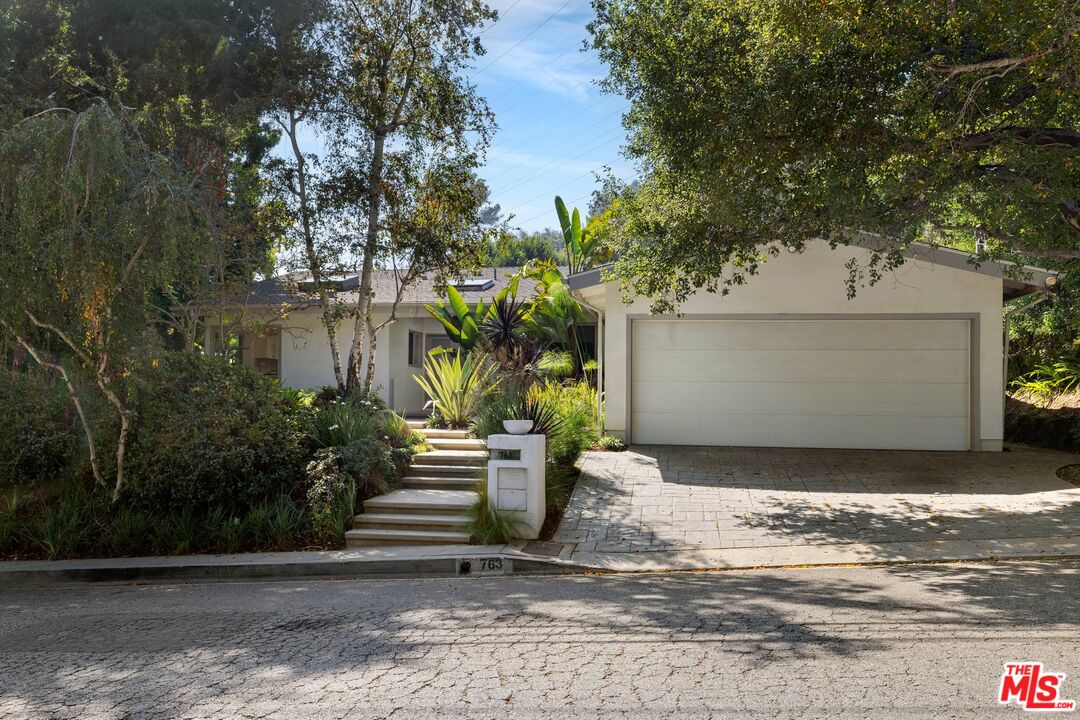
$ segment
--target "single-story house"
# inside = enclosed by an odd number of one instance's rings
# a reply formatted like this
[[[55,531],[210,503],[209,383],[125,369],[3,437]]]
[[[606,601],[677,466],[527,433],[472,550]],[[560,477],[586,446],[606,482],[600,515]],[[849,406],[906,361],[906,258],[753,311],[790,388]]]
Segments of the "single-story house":
[[[871,238],[833,249],[825,242],[812,243],[803,253],[783,253],[766,261],[756,276],[726,296],[699,291],[680,307],[680,315],[650,316],[647,297],[624,305],[618,284],[604,281],[603,268],[573,275],[568,281],[575,295],[600,313],[601,384],[604,394],[606,430],[638,444],[937,450],[1001,450],[1003,441],[1004,364],[1003,300],[1047,290],[1056,281],[1054,272],[993,262],[974,265],[970,254],[916,243],[907,250],[907,261],[875,285],[859,289],[854,299],[847,299],[848,260],[865,260]]]
[[[279,379],[284,386],[302,389],[315,389],[336,384],[327,333],[322,321],[321,309],[309,292],[302,292],[308,275],[300,273],[271,278],[251,284],[246,296],[235,300],[236,310],[261,327],[258,332],[250,331],[239,335],[239,358],[242,363]],[[412,376],[422,374],[425,354],[436,347],[455,347],[442,326],[424,307],[446,297],[437,293],[433,276],[423,276],[405,290],[396,312],[396,321],[383,329],[376,339],[375,390],[394,410],[407,415],[425,414],[427,398]],[[477,274],[452,283],[470,305],[491,300],[520,268],[488,268]],[[378,269],[373,280],[374,323],[378,324],[388,318],[398,289],[397,276],[394,270]],[[347,275],[334,280],[338,301],[355,305],[359,284],[359,276]],[[353,321],[350,317],[339,325],[338,340],[344,369],[353,334]],[[208,318],[206,348],[211,354],[218,347],[221,328]],[[527,296],[533,294],[534,281],[522,279],[518,293]]]

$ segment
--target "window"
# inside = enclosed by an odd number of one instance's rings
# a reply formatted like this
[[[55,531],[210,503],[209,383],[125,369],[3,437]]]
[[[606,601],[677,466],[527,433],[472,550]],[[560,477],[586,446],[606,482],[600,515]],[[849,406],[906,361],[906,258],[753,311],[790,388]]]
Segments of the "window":
[[[408,362],[410,366],[419,367],[423,366],[424,342],[424,338],[423,333],[409,330],[408,339]]]
[[[239,339],[241,363],[271,377],[278,378],[280,374],[280,353],[281,337],[279,328],[266,328],[260,333],[242,334]]]
[[[445,334],[428,334],[425,339],[425,353],[429,353],[436,348],[443,348],[449,350],[456,350],[459,346],[455,343]]]

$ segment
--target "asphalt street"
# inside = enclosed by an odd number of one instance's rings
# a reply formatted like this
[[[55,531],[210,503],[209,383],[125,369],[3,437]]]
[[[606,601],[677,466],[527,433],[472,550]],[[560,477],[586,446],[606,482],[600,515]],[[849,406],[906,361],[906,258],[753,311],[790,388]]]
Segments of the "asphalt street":
[[[325,581],[0,590],[0,717],[7,718],[538,718],[979,718],[1024,716],[1020,708],[997,704],[998,683],[1004,663],[1032,659],[1068,676],[1061,696],[1080,700],[1080,564],[1076,563],[985,564],[634,575]]]

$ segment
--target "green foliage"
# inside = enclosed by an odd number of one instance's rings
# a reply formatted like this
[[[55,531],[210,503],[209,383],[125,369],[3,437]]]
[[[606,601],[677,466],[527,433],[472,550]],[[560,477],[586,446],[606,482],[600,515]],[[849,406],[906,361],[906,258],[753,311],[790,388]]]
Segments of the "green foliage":
[[[135,506],[156,512],[201,512],[208,508],[224,508],[227,513],[241,513],[259,503],[286,494],[303,475],[308,412],[274,380],[243,366],[229,365],[216,358],[184,353],[165,353],[143,364],[131,387],[131,401],[138,417],[132,429],[129,456],[130,482],[125,496]]]
[[[112,519],[110,526],[111,543],[112,549],[117,555],[124,556],[140,555],[147,546],[154,535],[156,525],[154,516],[140,509],[126,507],[119,510]]]
[[[611,452],[622,452],[628,450],[626,443],[623,439],[609,435],[604,435],[599,438],[595,446],[596,449]]]
[[[559,250],[554,240],[560,236],[557,231],[549,230],[543,232],[533,233],[520,232],[516,235],[502,232],[482,259],[485,265],[497,267],[520,267],[532,260],[555,262],[559,259]]]
[[[487,309],[482,300],[474,308],[470,308],[459,293],[453,286],[448,286],[447,291],[447,302],[437,301],[435,306],[425,304],[425,309],[442,324],[450,339],[467,351],[473,351],[480,339],[479,324],[486,315]]]
[[[850,266],[849,290],[877,279],[901,258],[896,249],[915,238],[974,248],[975,239],[986,238],[989,257],[1058,250],[1075,255],[1080,229],[1076,188],[1080,186],[1078,115],[1080,110],[1075,7],[1070,3],[996,0],[974,3],[744,1],[718,4],[706,0],[596,0],[597,19],[590,25],[594,46],[610,69],[605,87],[631,99],[629,154],[648,170],[640,188],[624,192],[608,226],[621,251],[613,274],[656,302],[653,309],[669,310],[697,290],[721,291],[744,282],[771,253],[802,249],[814,237],[843,242],[854,229],[886,237],[885,254]]]
[[[572,493],[580,472],[575,466],[561,466],[549,464],[546,469],[545,500],[548,519],[553,516],[561,517],[562,512],[569,500]]]
[[[1062,360],[1054,363],[1039,365],[1029,372],[1013,381],[1011,386],[1022,393],[1026,393],[1044,400],[1047,404],[1060,395],[1071,393],[1080,387],[1080,361],[1070,360]]]
[[[414,379],[431,399],[435,411],[448,427],[464,427],[469,423],[475,413],[479,400],[490,389],[494,366],[480,353],[446,352],[434,351],[427,356],[424,363],[425,377],[413,375]]]
[[[403,447],[391,452],[380,440],[363,439],[342,447],[328,447],[316,451],[306,470],[307,501],[315,536],[323,539],[340,537],[352,516],[355,503],[387,492],[391,484],[397,481],[411,458],[411,451]]]
[[[548,381],[534,385],[524,392],[511,389],[490,393],[482,401],[470,429],[476,437],[485,438],[489,435],[504,432],[501,421],[509,419],[530,419],[534,421],[533,432],[547,435],[546,455],[549,462],[558,466],[572,466],[583,451],[595,445],[598,440],[596,421],[596,391],[585,381],[562,382]]]
[[[391,411],[385,411],[381,417],[380,436],[385,438],[393,449],[415,449],[421,447],[425,444],[424,436],[410,427],[407,420],[396,413]]]
[[[588,227],[583,227],[578,209],[574,208],[571,215],[561,197],[556,196],[554,201],[564,240],[564,249],[569,274],[574,274],[588,269],[599,263],[610,259],[610,254],[596,236],[589,232]]]
[[[472,536],[478,543],[486,545],[507,543],[519,536],[524,522],[520,514],[498,510],[489,500],[486,481],[477,482],[475,490],[478,496],[477,501],[468,509],[469,521],[466,526]]]
[[[1080,359],[1080,273],[1070,272],[1068,262],[1051,263],[1054,268],[1065,270],[1065,274],[1060,276],[1054,294],[1045,300],[1015,314],[1010,322],[1010,342],[1009,375],[1014,378],[1032,371],[1036,366],[1049,364],[1062,359]],[[1024,297],[1006,306],[1006,311],[1031,304],[1031,297]]]
[[[373,438],[380,430],[380,413],[363,404],[363,401],[340,400],[320,408],[315,414],[311,432],[316,448],[341,447],[357,441]]]
[[[25,373],[11,372],[0,374],[0,452],[0,488],[57,480],[72,468],[80,449],[80,438],[70,399],[59,380],[33,367]]]
[[[104,505],[79,486],[71,484],[66,486],[59,498],[45,506],[44,511],[39,517],[37,523],[26,528],[30,542],[48,559],[58,559],[78,556],[88,548],[97,526],[97,520],[104,509]]]
[[[150,298],[153,290],[182,281],[179,258],[201,253],[209,220],[187,177],[178,172],[169,159],[146,148],[133,117],[100,102],[79,113],[59,109],[23,120],[0,134],[0,286],[0,329],[12,336],[38,363],[65,375],[79,375],[106,396],[120,426],[114,462],[114,498],[124,482],[124,434],[132,413],[120,397],[116,387],[127,374],[145,338],[147,318],[155,313]],[[95,452],[90,458],[96,481],[105,486]],[[92,428],[85,428],[88,446],[93,444]],[[75,393],[75,378],[69,379],[69,392]],[[60,363],[51,359],[60,351]]]
[[[281,496],[274,500],[260,502],[251,509],[243,520],[244,533],[254,547],[259,550],[272,550],[285,548],[302,530],[304,523],[304,513],[289,496]]]
[[[545,343],[569,349],[581,365],[588,361],[581,353],[578,332],[581,326],[588,322],[588,317],[583,307],[571,294],[562,272],[554,265],[536,262],[525,267],[522,273],[536,281],[536,291],[529,307],[529,333]]]
[[[554,414],[559,423],[548,433],[547,454],[549,461],[557,465],[572,466],[583,452],[593,446],[598,440],[596,421],[597,406],[596,392],[586,381],[564,383],[547,382],[530,390],[531,402]]]
[[[568,351],[556,350],[551,350],[543,353],[537,366],[538,370],[543,376],[554,379],[560,379],[567,378],[573,375],[575,368],[573,356]]]

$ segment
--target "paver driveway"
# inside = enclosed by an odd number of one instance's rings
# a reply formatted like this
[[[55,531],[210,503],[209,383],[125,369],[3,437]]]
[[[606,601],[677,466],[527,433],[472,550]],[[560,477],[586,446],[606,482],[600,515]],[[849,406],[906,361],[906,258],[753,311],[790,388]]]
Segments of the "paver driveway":
[[[1077,455],[1020,447],[1004,453],[963,453],[647,446],[636,446],[626,453],[590,453],[584,458],[582,475],[554,540],[577,545],[577,551],[637,552],[830,544],[1060,537],[1080,534],[1080,489],[1056,477],[1056,468],[1080,461]]]

